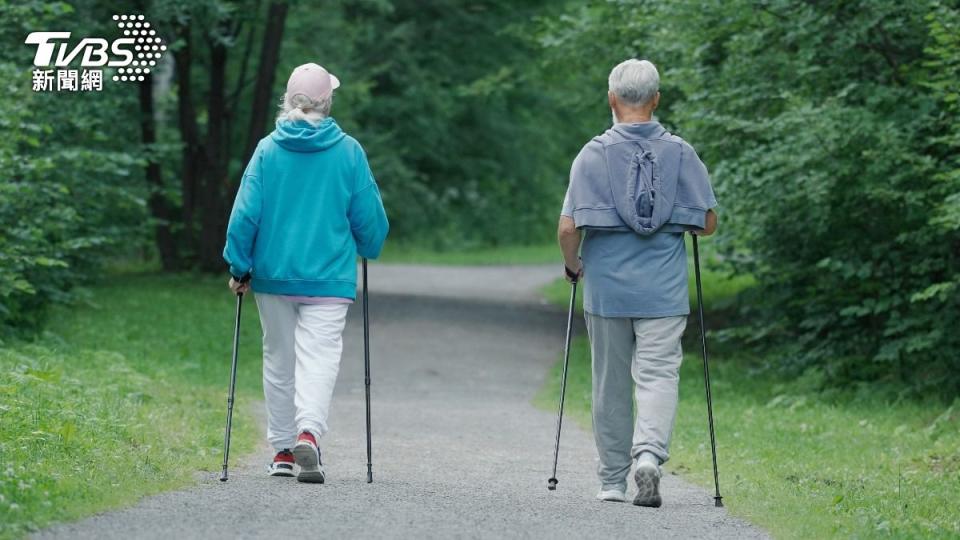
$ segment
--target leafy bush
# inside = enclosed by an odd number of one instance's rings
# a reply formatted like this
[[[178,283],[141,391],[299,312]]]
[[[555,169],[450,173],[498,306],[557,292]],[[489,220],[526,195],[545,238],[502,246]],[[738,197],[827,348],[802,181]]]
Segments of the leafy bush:
[[[138,127],[132,93],[106,84],[103,92],[75,93],[32,92],[31,84],[32,48],[6,48],[0,55],[0,79],[4,81],[4,98],[0,100],[0,127],[5,135],[0,141],[0,337],[37,329],[50,303],[68,301],[72,287],[85,281],[105,255],[141,245],[147,220],[143,200],[145,189],[141,177],[133,173],[139,168],[138,147],[130,147],[127,141],[136,140]],[[69,5],[58,3],[28,2],[0,7],[5,43],[19,43],[29,30],[59,26],[70,17],[73,25],[78,24]]]

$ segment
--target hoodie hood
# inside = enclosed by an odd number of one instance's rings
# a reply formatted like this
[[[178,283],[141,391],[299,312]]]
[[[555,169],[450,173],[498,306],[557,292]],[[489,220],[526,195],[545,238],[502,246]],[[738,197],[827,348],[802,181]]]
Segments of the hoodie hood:
[[[271,135],[272,140],[284,149],[296,152],[316,152],[325,150],[336,144],[344,138],[345,134],[333,119],[328,117],[315,126],[306,121],[277,120],[275,129]]]
[[[639,138],[648,139],[652,139],[662,137],[666,131],[660,123],[656,121],[648,121],[650,122],[632,123],[619,123],[615,124],[607,131],[607,135],[614,141],[630,140]]]

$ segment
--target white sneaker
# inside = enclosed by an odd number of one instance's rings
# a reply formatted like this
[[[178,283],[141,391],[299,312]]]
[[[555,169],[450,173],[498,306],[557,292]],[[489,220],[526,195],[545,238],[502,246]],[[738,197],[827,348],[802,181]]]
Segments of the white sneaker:
[[[634,477],[637,485],[638,491],[633,502],[634,505],[648,507],[660,507],[662,503],[662,499],[659,492],[659,483],[661,474],[658,466],[648,461],[641,461],[637,464]]]
[[[295,459],[293,453],[288,449],[283,449],[277,453],[268,468],[268,475],[276,477],[294,477],[294,465]]]
[[[602,489],[597,495],[597,499],[602,501],[611,502],[625,502],[626,498],[625,491],[615,488],[611,489]]]

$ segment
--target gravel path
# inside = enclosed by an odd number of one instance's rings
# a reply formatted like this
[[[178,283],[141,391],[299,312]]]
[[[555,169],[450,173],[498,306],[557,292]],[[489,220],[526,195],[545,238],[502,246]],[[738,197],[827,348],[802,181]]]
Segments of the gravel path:
[[[361,312],[351,308],[343,363],[330,422],[332,430],[321,442],[328,482],[321,486],[265,477],[263,470],[271,450],[234,461],[230,482],[222,485],[211,471],[193,488],[146,498],[133,507],[42,531],[36,538],[272,538],[289,537],[378,538],[765,538],[765,533],[713,507],[710,494],[668,474],[662,485],[666,505],[658,510],[596,501],[595,452],[591,435],[568,421],[562,438],[558,491],[548,492],[555,414],[534,408],[530,401],[561,352],[565,314],[536,300],[535,289],[554,278],[556,267],[465,269],[371,265],[373,367],[374,483],[366,485]],[[240,415],[257,407],[240,407]]]
[[[562,266],[558,263],[549,265],[502,266],[442,266],[386,264],[370,264],[370,287],[378,293],[408,296],[421,296],[515,303],[519,302],[546,305],[539,293],[540,288],[556,279],[558,270]]]

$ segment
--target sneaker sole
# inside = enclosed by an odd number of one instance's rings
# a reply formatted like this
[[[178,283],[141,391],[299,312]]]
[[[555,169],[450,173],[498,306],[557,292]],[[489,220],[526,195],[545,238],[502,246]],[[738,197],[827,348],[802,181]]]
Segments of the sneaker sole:
[[[297,481],[305,483],[310,483],[323,484],[325,481],[325,475],[321,467],[314,470],[307,470],[301,469],[300,473],[297,476]]]
[[[293,450],[296,463],[300,466],[300,471],[296,478],[299,482],[323,484],[325,480],[325,475],[323,470],[319,463],[318,454],[314,449],[307,445],[297,445]]]
[[[294,477],[295,475],[292,470],[284,470],[273,470],[268,472],[268,475],[272,477]]]
[[[634,479],[638,488],[637,494],[632,503],[637,506],[659,508],[662,504],[662,499],[659,493],[659,483],[660,477],[656,470],[648,467],[637,468]]]

